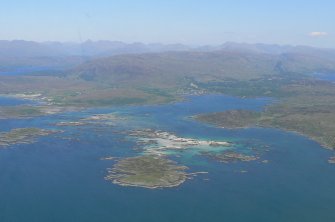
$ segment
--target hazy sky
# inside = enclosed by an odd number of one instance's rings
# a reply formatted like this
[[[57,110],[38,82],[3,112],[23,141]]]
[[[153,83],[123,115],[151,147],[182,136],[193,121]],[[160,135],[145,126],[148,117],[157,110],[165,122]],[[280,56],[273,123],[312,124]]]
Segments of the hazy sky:
[[[129,42],[146,42],[181,43],[194,44],[219,44],[227,41],[275,43],[284,44],[301,44],[335,48],[335,0],[329,0],[182,0],[60,0],[0,0],[0,39],[19,39],[41,41],[84,41],[88,39],[95,40],[119,40]]]

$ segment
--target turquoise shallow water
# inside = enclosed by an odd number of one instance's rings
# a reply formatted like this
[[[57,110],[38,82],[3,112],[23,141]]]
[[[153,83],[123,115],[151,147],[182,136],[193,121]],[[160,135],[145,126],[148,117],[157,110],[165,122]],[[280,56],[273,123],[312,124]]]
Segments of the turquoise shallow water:
[[[271,129],[249,129],[229,130],[212,127],[193,121],[187,117],[198,113],[222,111],[228,109],[246,109],[259,110],[272,100],[266,99],[241,99],[219,95],[191,97],[182,103],[153,106],[147,106],[89,110],[81,113],[70,113],[24,120],[0,120],[0,130],[5,131],[19,127],[36,127],[65,130],[64,133],[41,138],[35,144],[14,145],[6,149],[0,149],[0,222],[18,222],[25,221],[39,222],[108,221],[193,221],[227,221],[231,222],[248,221],[292,221],[297,222],[316,221],[331,222],[335,221],[335,195],[333,190],[335,186],[335,165],[328,164],[327,159],[335,153],[320,147],[317,143],[297,134]],[[114,162],[99,160],[105,156],[114,156],[125,157],[138,155],[138,151],[133,150],[134,142],[126,139],[119,131],[130,128],[150,128],[173,132],[179,136],[233,141],[246,148],[269,146],[270,151],[262,153],[261,160],[269,160],[268,165],[259,161],[227,164],[216,162],[201,156],[171,157],[177,161],[190,167],[190,171],[209,171],[208,175],[200,175],[176,188],[151,190],[140,188],[117,186],[103,179],[106,174],[106,168],[111,167]],[[52,123],[78,119],[92,114],[116,112],[131,119],[112,126],[55,127]],[[70,141],[62,137],[71,137]],[[245,169],[248,173],[239,173]]]

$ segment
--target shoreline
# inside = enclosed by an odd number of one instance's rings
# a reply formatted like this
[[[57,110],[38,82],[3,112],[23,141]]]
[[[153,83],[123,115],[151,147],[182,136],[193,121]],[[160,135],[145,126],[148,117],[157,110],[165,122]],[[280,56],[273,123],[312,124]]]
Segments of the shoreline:
[[[285,132],[292,133],[302,136],[311,140],[317,143],[322,147],[326,149],[335,151],[335,146],[334,148],[332,147],[328,144],[319,140],[319,139],[313,136],[294,130],[288,129],[284,127],[273,126],[269,125],[256,124],[252,124],[252,126],[232,127],[226,127],[219,124],[208,122],[210,121],[201,120],[197,118],[199,116],[203,114],[199,114],[199,115],[192,116],[189,118],[191,118],[195,121],[205,124],[209,126],[213,126],[219,128],[230,130],[236,130],[251,129],[255,128],[256,129],[264,129],[268,128],[269,129],[273,129],[280,130]]]

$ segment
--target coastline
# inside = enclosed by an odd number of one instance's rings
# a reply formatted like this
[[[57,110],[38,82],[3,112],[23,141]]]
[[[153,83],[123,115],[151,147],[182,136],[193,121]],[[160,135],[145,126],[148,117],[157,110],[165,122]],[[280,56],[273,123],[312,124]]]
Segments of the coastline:
[[[260,124],[258,123],[254,124],[250,124],[250,126],[232,127],[222,125],[218,123],[214,123],[210,121],[202,120],[199,118],[197,118],[203,114],[199,114],[201,115],[196,115],[191,117],[193,120],[206,124],[210,126],[214,126],[220,128],[222,128],[230,130],[247,129],[258,128],[268,128],[280,130],[291,133],[294,133],[307,138],[316,142],[322,147],[329,150],[335,150],[335,147],[333,147],[329,144],[325,143],[327,142],[320,141],[320,139],[312,135],[309,135],[305,133],[283,127],[276,126],[270,125]]]

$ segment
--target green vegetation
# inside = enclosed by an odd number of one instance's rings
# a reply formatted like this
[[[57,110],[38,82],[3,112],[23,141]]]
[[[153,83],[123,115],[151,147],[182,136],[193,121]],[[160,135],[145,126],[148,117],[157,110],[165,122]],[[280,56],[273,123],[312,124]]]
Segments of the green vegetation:
[[[143,98],[130,98],[126,97],[122,98],[118,97],[117,98],[113,98],[107,99],[109,98],[99,99],[78,99],[71,101],[71,105],[80,106],[87,106],[91,107],[98,106],[117,106],[126,105],[141,104],[145,103],[146,100]]]
[[[202,155],[205,156],[206,156],[217,161],[225,163],[238,162],[238,161],[245,162],[254,161],[260,158],[258,156],[248,155],[232,151],[224,151],[222,152],[217,153],[213,152],[203,152]]]
[[[13,106],[1,107],[0,105],[0,119],[19,118],[29,118],[46,115],[54,114],[67,111],[71,111],[78,110],[78,108],[72,107],[64,107],[52,105],[33,106],[29,105],[24,105],[20,106]]]
[[[196,83],[198,87],[199,87],[207,92],[221,93],[229,95],[245,97],[284,97],[292,94],[283,90],[284,86],[291,83],[295,81],[291,76],[290,78],[278,76],[269,76],[265,77],[247,81],[234,80],[218,81],[207,82],[203,83],[199,82]]]
[[[335,86],[331,83],[314,80],[305,80],[298,83],[296,82],[288,85],[282,86],[282,91],[283,90],[290,95],[282,98],[281,98],[280,102],[269,105],[266,109],[259,113],[250,111],[235,110],[218,113],[200,115],[194,118],[206,122],[222,127],[232,128],[257,126],[262,127],[271,127],[280,128],[285,130],[298,132],[315,140],[327,147],[335,149]]]
[[[256,125],[260,122],[259,121],[261,115],[260,113],[244,110],[229,110],[229,111],[207,114],[203,114],[195,116],[195,119],[205,122],[217,125],[218,126],[228,128],[240,128],[251,127]]]
[[[125,186],[134,186],[148,188],[152,189],[156,188],[173,187],[177,186],[181,184],[187,179],[187,175],[184,171],[188,168],[184,166],[179,166],[173,161],[163,158],[155,156],[149,155],[141,156],[123,159],[119,161],[115,164],[113,168],[108,171],[108,175],[104,178],[107,180],[111,180],[113,183]]]
[[[131,55],[122,55],[98,59],[87,62],[68,72],[57,76],[0,76],[0,94],[31,93],[41,94],[41,98],[49,104],[45,108],[24,106],[13,108],[0,108],[0,117],[20,117],[33,116],[54,113],[57,106],[59,111],[65,110],[69,107],[85,108],[89,107],[151,104],[164,103],[179,100],[184,94],[220,93],[244,97],[274,97],[280,102],[270,105],[262,113],[232,112],[227,112],[222,115],[216,114],[211,117],[202,118],[212,123],[228,127],[245,127],[255,125],[269,127],[276,127],[301,133],[310,137],[329,147],[335,147],[335,105],[335,89],[334,84],[315,80],[309,75],[316,72],[335,73],[335,54],[325,50],[298,48],[279,54],[269,54],[262,52],[255,52],[248,50],[228,50],[205,52],[198,51],[154,53]]]
[[[45,114],[39,107],[31,106],[17,106],[13,107],[0,107],[0,118],[21,118],[32,117],[36,116],[45,115]]]
[[[55,133],[55,131],[46,130],[37,128],[18,128],[12,130],[8,132],[4,132],[0,133],[0,147],[8,146],[11,145],[16,144],[20,144],[33,143],[36,139],[38,137],[42,136],[46,136],[50,134]]]
[[[228,50],[205,52],[198,51],[154,53],[131,55],[121,55],[89,61],[61,75],[45,76],[0,76],[0,93],[4,94],[27,93],[39,93],[51,104],[59,106],[91,107],[102,106],[114,106],[136,104],[153,104],[170,102],[179,100],[182,94],[214,92],[236,95],[284,97],[290,94],[282,89],[283,85],[300,80],[304,74],[309,74],[315,72],[335,72],[335,57],[320,50],[311,50],[314,54],[301,51],[279,54],[270,54],[241,50]]]

